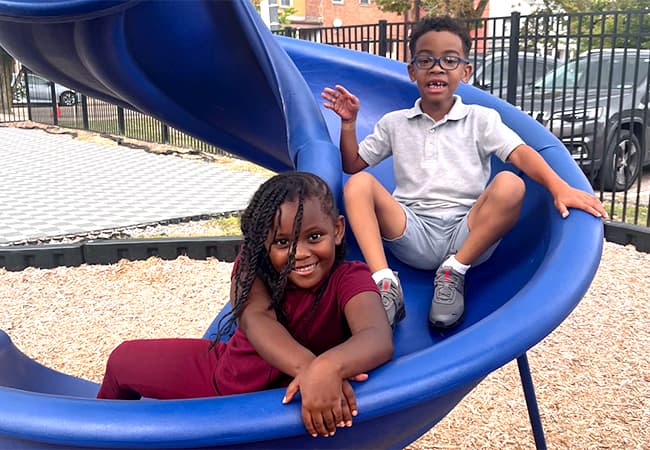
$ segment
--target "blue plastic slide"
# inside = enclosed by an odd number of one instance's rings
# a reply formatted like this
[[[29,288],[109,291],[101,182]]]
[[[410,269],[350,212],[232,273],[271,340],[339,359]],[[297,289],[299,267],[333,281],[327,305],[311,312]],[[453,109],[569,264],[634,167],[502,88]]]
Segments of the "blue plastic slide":
[[[359,448],[400,448],[417,439],[441,419],[490,372],[521,356],[560,324],[583,297],[596,271],[602,250],[603,232],[601,221],[576,210],[563,221],[545,190],[527,178],[527,194],[521,218],[488,262],[470,271],[467,281],[466,319],[460,328],[444,334],[429,328],[427,314],[433,290],[433,273],[415,270],[392,260],[406,291],[407,318],[397,326],[395,359],[370,373],[370,380],[356,384],[360,412],[353,427],[339,430],[334,437],[313,439],[306,434],[301,421],[299,402],[282,406],[283,389],[218,398],[162,401],[102,401],[94,399],[97,385],[48,369],[24,356],[0,331],[0,448]],[[321,106],[319,95],[325,85],[342,84],[360,97],[359,138],[369,133],[377,119],[387,111],[411,106],[418,95],[402,63],[349,50],[272,36],[249,1],[0,0],[0,45],[35,72],[90,95],[152,115],[170,125],[276,171],[297,169],[315,172],[326,179],[340,198],[343,180],[338,149],[339,119]],[[485,93],[464,85],[458,90],[466,102],[491,106],[572,185],[590,191],[589,184],[559,141],[526,114]],[[391,189],[394,185],[389,160],[372,171]],[[513,169],[494,160],[493,171]],[[360,256],[351,243],[353,257]]]

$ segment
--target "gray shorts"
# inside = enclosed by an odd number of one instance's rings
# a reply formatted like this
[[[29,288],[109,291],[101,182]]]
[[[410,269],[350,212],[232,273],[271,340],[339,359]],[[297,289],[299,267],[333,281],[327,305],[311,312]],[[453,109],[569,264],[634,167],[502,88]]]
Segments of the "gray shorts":
[[[402,204],[406,217],[406,227],[402,236],[391,240],[384,239],[385,246],[402,262],[421,270],[434,270],[451,254],[455,254],[469,235],[468,220],[469,212],[443,214],[433,217],[419,216],[408,207]],[[499,242],[496,242],[471,265],[475,266],[489,259]]]

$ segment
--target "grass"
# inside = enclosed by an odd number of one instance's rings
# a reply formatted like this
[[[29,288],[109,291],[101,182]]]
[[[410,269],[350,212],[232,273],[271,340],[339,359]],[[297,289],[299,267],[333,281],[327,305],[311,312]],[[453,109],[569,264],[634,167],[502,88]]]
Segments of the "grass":
[[[198,237],[212,237],[235,236],[241,236],[240,219],[239,215],[228,215],[230,216],[218,217],[198,222],[191,232],[186,230],[188,229],[182,226],[185,224],[172,224],[167,227],[165,233],[144,233],[140,234],[136,233],[130,237],[137,239],[177,238]],[[176,225],[181,227],[177,231]]]
[[[615,201],[613,210],[611,201],[609,202],[603,202],[605,209],[610,216],[610,220],[630,224],[637,225],[645,227],[648,222],[648,212],[649,208],[646,206],[637,206],[633,204],[626,204],[624,209],[623,204]],[[625,210],[625,220],[623,220],[623,211]],[[637,215],[637,210],[638,212],[638,218]]]

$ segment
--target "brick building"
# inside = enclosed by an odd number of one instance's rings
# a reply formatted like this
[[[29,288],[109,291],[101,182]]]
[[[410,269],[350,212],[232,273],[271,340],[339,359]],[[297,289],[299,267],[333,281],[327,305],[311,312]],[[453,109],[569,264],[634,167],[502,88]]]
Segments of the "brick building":
[[[404,17],[394,13],[387,13],[380,11],[374,0],[277,0],[279,7],[294,7],[298,12],[290,17],[291,27],[327,27],[376,23],[382,19],[391,22],[404,22]]]

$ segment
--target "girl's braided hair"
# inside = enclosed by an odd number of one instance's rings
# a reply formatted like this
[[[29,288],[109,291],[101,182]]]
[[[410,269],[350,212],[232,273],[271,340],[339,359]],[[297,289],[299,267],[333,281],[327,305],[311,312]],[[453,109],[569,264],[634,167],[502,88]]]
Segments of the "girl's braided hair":
[[[235,285],[234,290],[234,304],[229,312],[220,319],[217,333],[212,346],[227,336],[231,336],[246,304],[252,283],[257,275],[263,281],[271,296],[271,307],[275,312],[279,321],[285,324],[286,318],[283,308],[285,290],[288,276],[294,263],[298,239],[302,222],[304,200],[310,198],[315,198],[320,202],[323,212],[335,222],[339,215],[332,192],[326,182],[316,175],[305,172],[287,172],[273,177],[262,184],[255,193],[241,218],[241,229],[244,239],[235,273],[232,281]],[[272,266],[265,243],[281,211],[279,206],[288,201],[297,201],[298,205],[296,216],[294,220],[294,234],[287,262],[279,273]],[[344,239],[336,248],[334,267],[345,258],[345,244]],[[314,304],[314,309],[320,298],[328,282],[324,282],[318,290]]]

